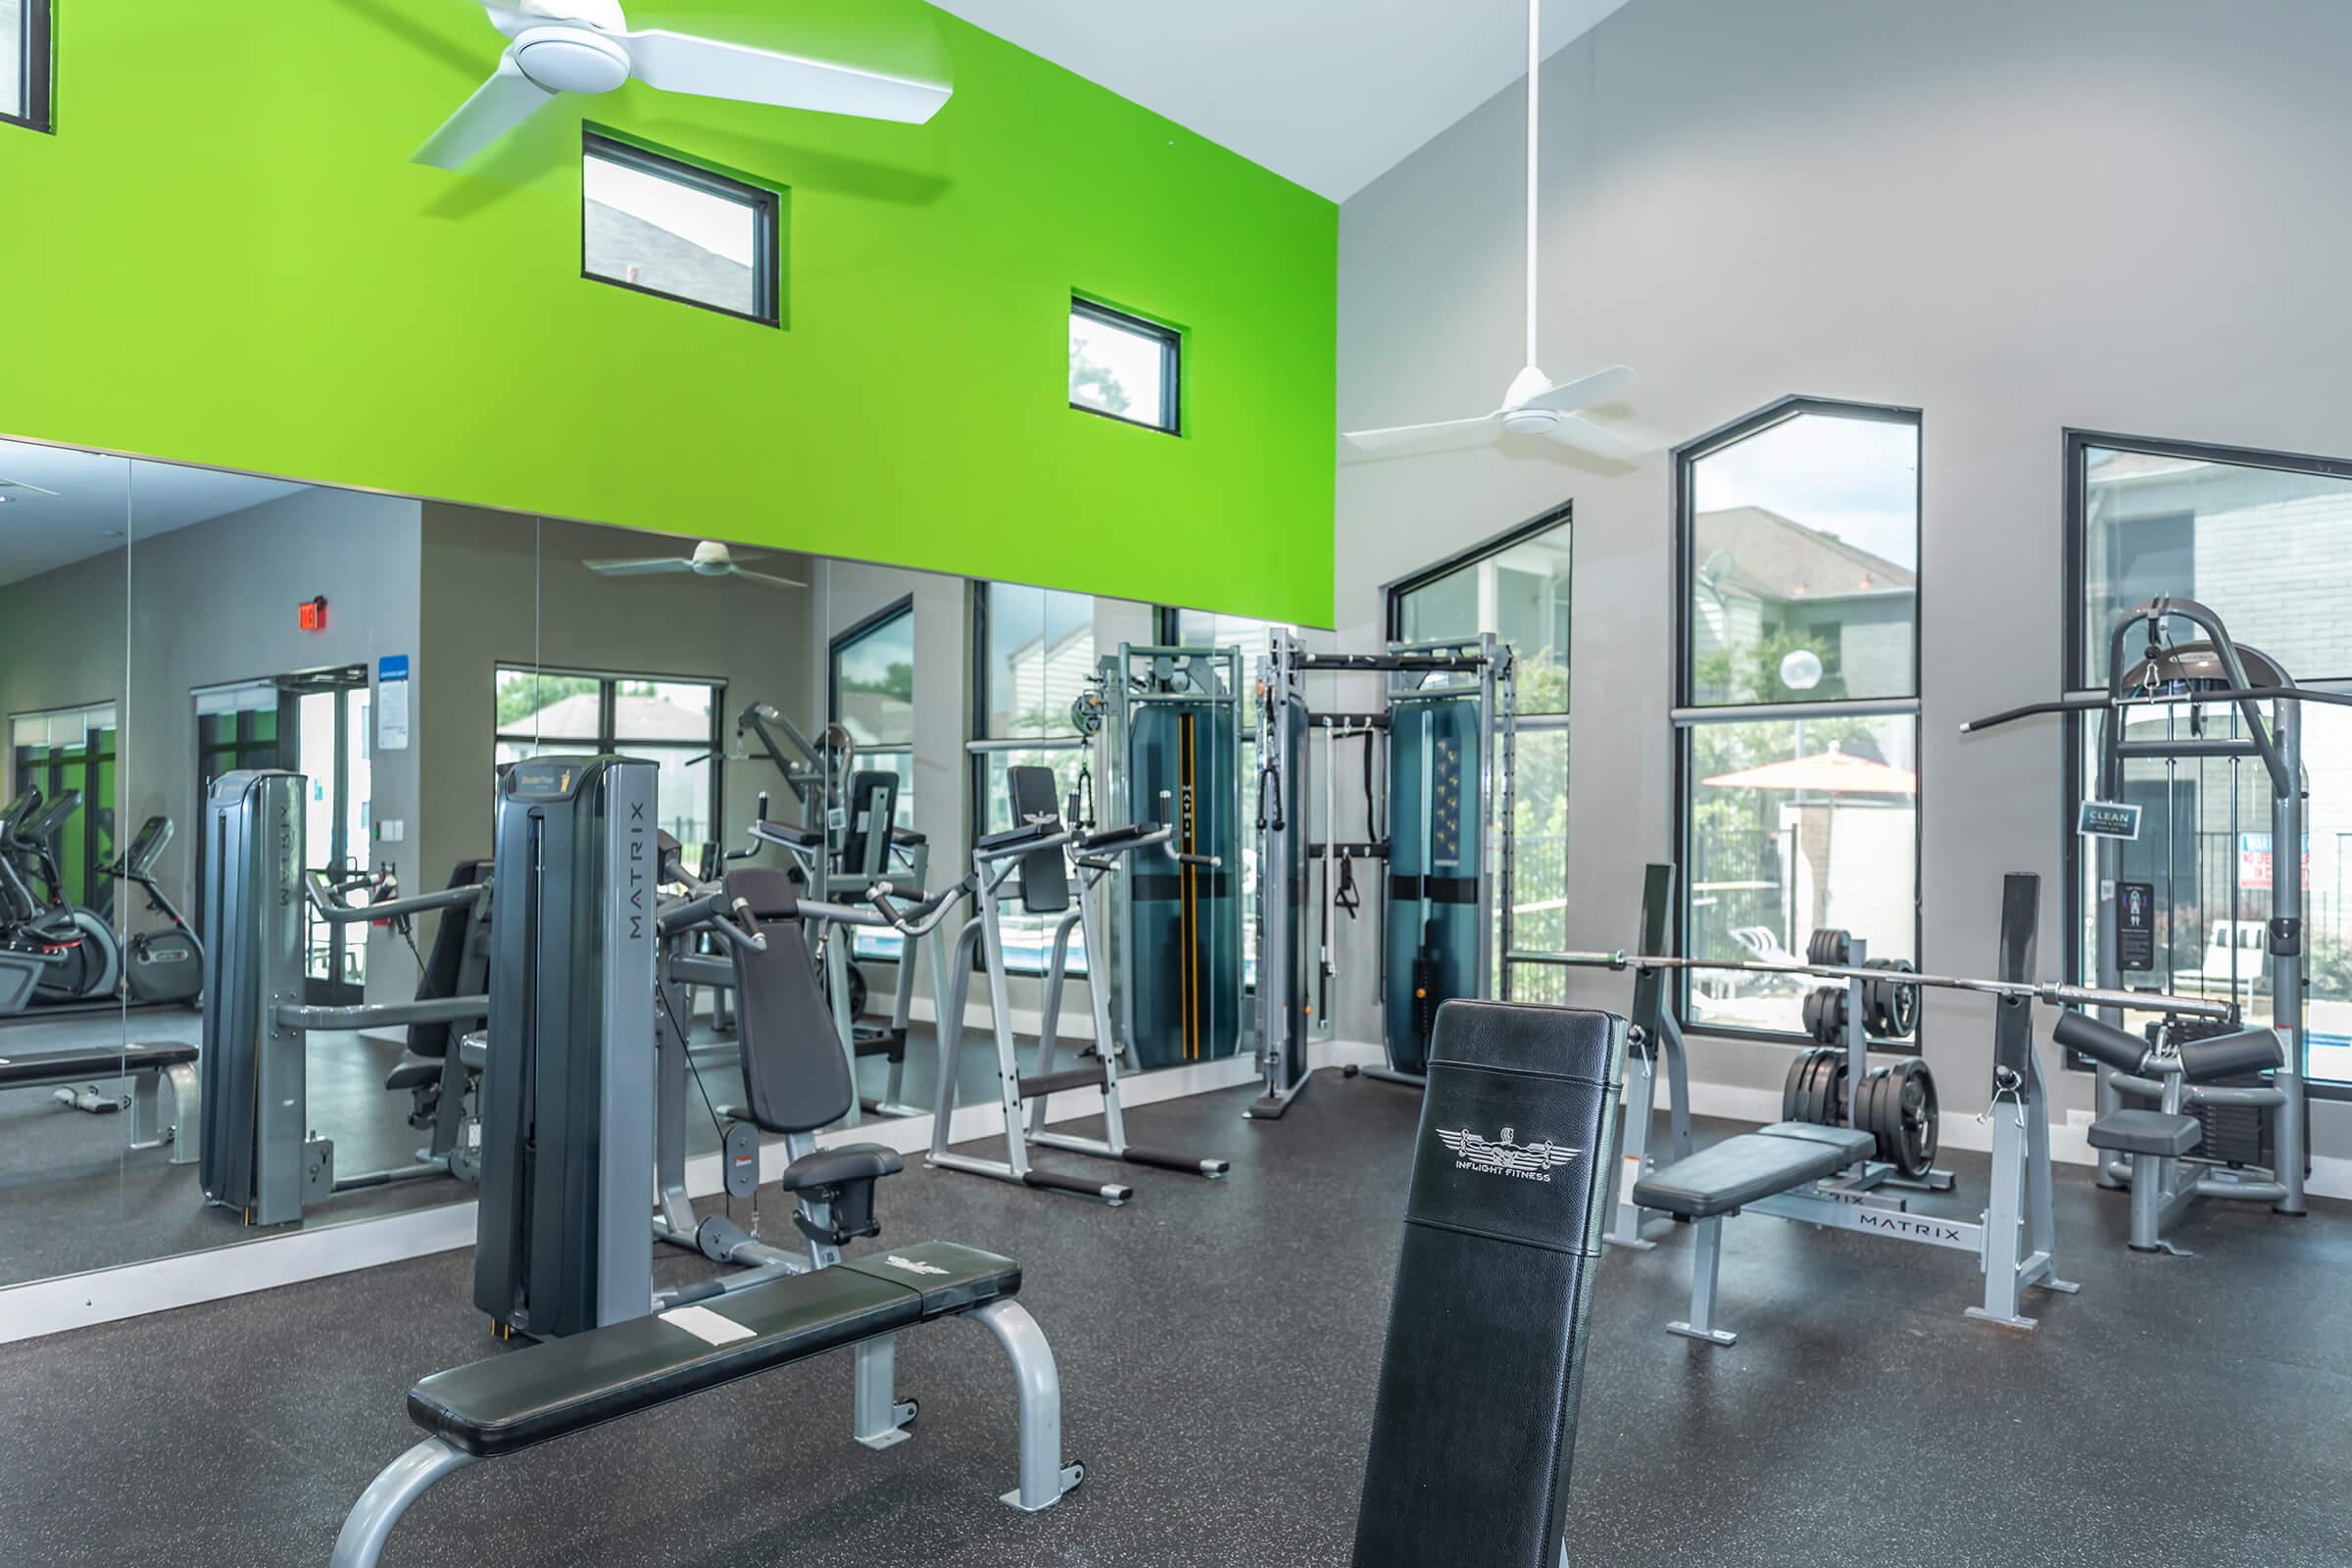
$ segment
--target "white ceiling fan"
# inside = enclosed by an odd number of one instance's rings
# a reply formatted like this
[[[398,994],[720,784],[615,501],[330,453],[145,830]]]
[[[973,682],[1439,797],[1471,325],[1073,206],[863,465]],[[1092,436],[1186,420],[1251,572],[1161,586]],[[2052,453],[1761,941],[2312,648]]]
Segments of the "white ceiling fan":
[[[600,559],[582,562],[591,570],[606,576],[628,577],[688,573],[708,577],[734,577],[781,590],[806,588],[806,582],[748,569],[744,562],[763,559],[760,556],[736,557],[724,543],[707,540],[698,543],[689,557]]]
[[[1539,283],[1539,129],[1541,55],[1541,0],[1528,0],[1526,310],[1526,363],[1505,390],[1500,408],[1475,418],[1347,432],[1346,439],[1358,450],[1385,456],[1401,456],[1492,444],[1507,435],[1544,436],[1593,456],[1622,462],[1654,445],[1654,441],[1588,419],[1580,411],[1608,402],[1637,379],[1634,371],[1620,364],[1556,383],[1537,365]]]
[[[564,93],[599,94],[613,91],[632,79],[665,91],[909,123],[926,123],[952,94],[947,86],[658,28],[630,29],[618,0],[479,0],[493,25],[512,41],[488,80],[413,155],[413,162],[453,171]]]

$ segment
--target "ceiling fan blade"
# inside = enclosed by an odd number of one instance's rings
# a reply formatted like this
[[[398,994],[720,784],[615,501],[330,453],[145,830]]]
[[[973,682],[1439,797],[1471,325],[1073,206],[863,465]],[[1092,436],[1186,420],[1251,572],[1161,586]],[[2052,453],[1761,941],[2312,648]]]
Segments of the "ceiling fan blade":
[[[638,576],[693,571],[693,563],[689,560],[673,557],[665,558],[605,559],[583,561],[583,564],[590,570],[609,576]]]
[[[1630,368],[1618,365],[1552,385],[1524,400],[1521,406],[1567,413],[1611,401],[1639,378]]]
[[[521,73],[511,48],[500,60],[497,70],[411,158],[416,164],[455,171],[561,95],[540,87]]]
[[[908,123],[926,123],[953,95],[950,87],[662,29],[644,29],[621,34],[633,62],[633,77],[661,90]]]
[[[1347,432],[1346,441],[1362,451],[1387,455],[1404,455],[1457,449],[1493,443],[1500,435],[1502,426],[1494,415],[1472,419]]]
[[[1615,462],[1630,462],[1645,453],[1661,449],[1666,443],[1642,427],[1629,423],[1604,425],[1576,414],[1564,415],[1548,433],[1549,438],[1589,455]]]
[[[804,589],[808,586],[805,582],[773,574],[743,569],[738,566],[730,575],[780,590]]]

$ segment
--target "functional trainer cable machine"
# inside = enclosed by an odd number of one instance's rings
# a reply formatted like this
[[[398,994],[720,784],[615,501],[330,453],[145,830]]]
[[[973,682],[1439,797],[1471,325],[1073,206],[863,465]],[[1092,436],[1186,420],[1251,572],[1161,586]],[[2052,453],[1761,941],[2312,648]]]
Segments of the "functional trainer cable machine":
[[[1101,661],[1094,687],[1073,706],[1080,733],[1097,734],[1098,760],[1112,821],[1149,822],[1173,801],[1167,820],[1178,861],[1155,856],[1128,860],[1111,896],[1118,1013],[1138,1070],[1152,1070],[1236,1055],[1249,1026],[1243,1003],[1243,923],[1241,906],[1241,748],[1244,725],[1243,670],[1240,650],[1126,645]],[[1092,803],[1082,800],[1075,830],[1092,831]]]
[[[1339,916],[1355,912],[1357,861],[1385,862],[1379,988],[1387,1064],[1363,1070],[1370,1076],[1419,1087],[1437,1010],[1446,999],[1509,997],[1509,972],[1495,960],[1512,943],[1515,675],[1511,651],[1490,632],[1474,640],[1394,645],[1378,655],[1308,654],[1291,633],[1276,627],[1256,680],[1258,895],[1257,1057],[1264,1091],[1245,1114],[1278,1118],[1305,1086],[1309,1039],[1331,1030]],[[1385,675],[1384,705],[1374,712],[1315,712],[1305,697],[1309,673]],[[1343,744],[1363,744],[1367,840],[1338,839],[1337,785]],[[1325,735],[1323,837],[1313,834],[1311,736]],[[1317,932],[1310,941],[1305,921],[1318,859],[1322,862]],[[1385,788],[1376,790],[1373,751],[1385,736]]]

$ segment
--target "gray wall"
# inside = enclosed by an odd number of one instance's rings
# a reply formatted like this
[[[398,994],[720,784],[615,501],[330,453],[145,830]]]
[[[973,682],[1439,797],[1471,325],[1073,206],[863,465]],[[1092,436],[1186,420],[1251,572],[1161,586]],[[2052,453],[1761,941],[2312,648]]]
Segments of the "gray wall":
[[[789,591],[685,574],[622,578],[602,576],[580,564],[590,558],[681,555],[694,541],[438,504],[424,507],[424,655],[418,659],[417,725],[431,756],[423,786],[428,814],[426,862],[440,879],[460,859],[489,853],[495,723],[494,667],[500,663],[725,681],[726,733],[732,745],[733,715],[755,701],[767,701],[799,722],[810,721],[821,704],[821,668],[812,671],[804,656],[815,617],[810,561],[793,554],[768,554],[757,567],[812,584]],[[743,847],[758,792],[784,793],[772,766],[759,757],[725,763],[722,826],[731,847]]]
[[[418,507],[416,503],[332,490],[305,490],[208,521],[129,540],[130,545],[0,590],[0,711],[14,713],[110,699],[121,703],[121,845],[151,814],[170,814],[177,829],[155,873],[166,894],[192,917],[194,852],[199,820],[193,689],[358,662],[415,649],[417,640]],[[417,751],[378,757],[373,799],[376,816],[414,820],[416,810]],[[397,938],[370,932],[370,970],[395,996],[414,989],[414,963]],[[330,600],[326,631],[307,634],[297,626],[297,606],[321,594]],[[415,875],[414,844],[373,847],[369,862],[391,859],[408,886]],[[123,901],[119,913],[132,932],[161,924],[135,895]],[[126,602],[132,618],[126,676],[122,618]]]
[[[1543,365],[1557,376],[1619,360],[1642,371],[1631,412],[1683,441],[1791,392],[1917,407],[1924,411],[1924,961],[1982,973],[1993,960],[2000,870],[2043,876],[2041,971],[2060,973],[2061,750],[2054,724],[1963,742],[1963,718],[2053,693],[2060,678],[2061,431],[2068,426],[2341,455],[2352,449],[2352,321],[2335,308],[2352,213],[2332,198],[2352,115],[2339,75],[2352,51],[2352,10],[2330,0],[2267,0],[2224,9],[2194,1],[1638,0],[1546,65]],[[1663,455],[1620,470],[1525,448],[1343,466],[1339,491],[1339,607],[1347,647],[1377,642],[1380,583],[1572,498],[1576,552],[1570,942],[1614,947],[1630,941],[1642,863],[1668,853],[1670,513]],[[1516,87],[1494,99],[1342,209],[1339,419],[1344,428],[1455,417],[1490,408],[1522,359],[1520,220],[1524,97]],[[1984,1101],[1989,1009],[1974,998],[1934,995],[1924,1027],[1947,1106],[1972,1111]],[[1694,1042],[1700,1079],[1760,1089],[1779,1084],[1788,1054],[1774,1048]],[[2352,1155],[2352,1118],[2315,1106],[2318,1152]],[[1574,998],[1622,1007],[1625,981],[1595,976]],[[2087,1081],[2063,1075],[2059,1105],[2087,1105]],[[1373,1039],[1361,1007],[1342,1032]]]

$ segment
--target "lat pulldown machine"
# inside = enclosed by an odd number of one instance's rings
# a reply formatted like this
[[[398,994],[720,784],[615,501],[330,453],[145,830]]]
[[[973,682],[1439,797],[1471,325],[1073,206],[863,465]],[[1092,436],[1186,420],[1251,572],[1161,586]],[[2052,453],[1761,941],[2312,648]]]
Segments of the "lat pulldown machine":
[[[1355,914],[1356,861],[1384,862],[1380,993],[1386,1066],[1363,1069],[1370,1076],[1419,1087],[1437,1010],[1447,999],[1509,996],[1507,968],[1497,972],[1496,951],[1508,951],[1512,928],[1515,677],[1511,652],[1491,632],[1475,640],[1394,645],[1378,655],[1309,654],[1279,627],[1258,671],[1257,826],[1259,847],[1257,1053],[1264,1092],[1245,1114],[1278,1118],[1306,1084],[1308,1041],[1331,1030],[1339,916]],[[1305,697],[1309,673],[1385,675],[1384,707],[1368,713],[1315,712]],[[1367,840],[1344,841],[1338,837],[1337,785],[1342,745],[1363,744]],[[1312,833],[1310,739],[1325,734],[1323,838]],[[1322,861],[1317,934],[1309,942],[1305,910]],[[1376,792],[1374,751],[1385,737],[1385,788]]]
[[[2060,1042],[2096,1071],[2098,1112],[2087,1137],[2100,1153],[2099,1184],[2132,1191],[2132,1248],[2179,1252],[2162,1235],[2170,1221],[2200,1197],[2261,1202],[2289,1217],[2305,1213],[2308,1110],[2303,1076],[2305,930],[2301,866],[2305,833],[2301,709],[2307,701],[2352,707],[2352,697],[2301,688],[2274,659],[2234,643],[2217,612],[2195,601],[2159,597],[2120,612],[2109,630],[2106,691],[2021,707],[1962,726],[1967,735],[2048,713],[2100,715],[2095,792],[2078,806],[2077,834],[2091,843],[2097,981],[2119,999],[2061,1026]],[[2254,999],[2260,976],[2239,970],[2235,933],[2247,923],[2230,918],[2228,970],[2193,974],[2196,988],[2227,987],[2230,1018],[2218,1025],[2184,1017],[2162,997],[2124,991],[2128,976],[2158,973],[2178,987],[2169,936],[2182,916],[2201,932],[2204,891],[2192,872],[2181,891],[2180,836],[2205,834],[2213,810],[2192,770],[2184,809],[2178,768],[2183,760],[2199,770],[2208,760],[2228,762],[2227,828],[2237,839],[2239,785],[2249,760],[2266,788],[2273,868],[2269,914],[2261,929],[2272,1006],[2270,1030],[2237,1030],[2237,1009]],[[2163,839],[2146,849],[2139,844],[2146,781],[2125,776],[2130,760],[2161,761]],[[2137,1037],[2119,1027],[2126,1014],[2162,1015]],[[2205,635],[2176,644],[2166,633],[2175,618]],[[2145,629],[2140,658],[2127,660],[2133,630]],[[2243,894],[2232,878],[2231,914]]]

